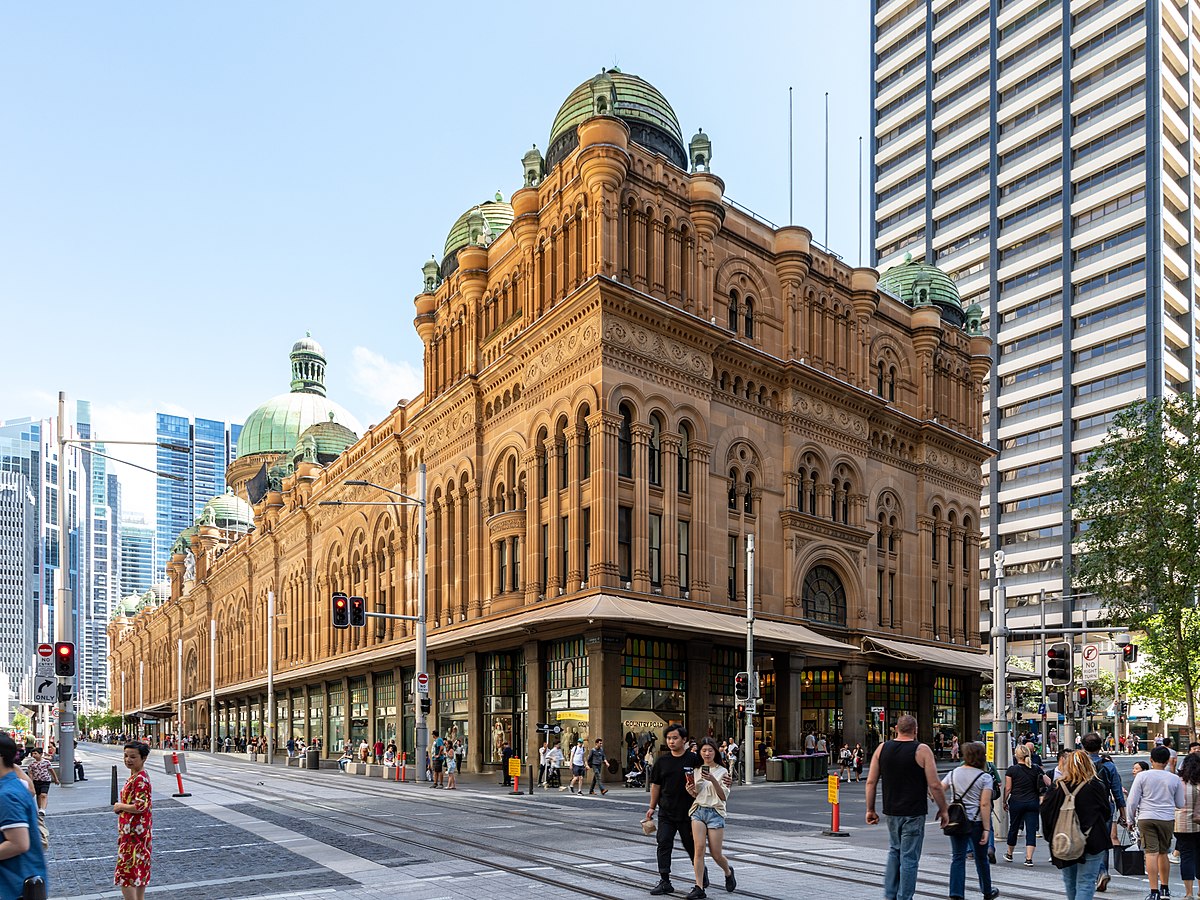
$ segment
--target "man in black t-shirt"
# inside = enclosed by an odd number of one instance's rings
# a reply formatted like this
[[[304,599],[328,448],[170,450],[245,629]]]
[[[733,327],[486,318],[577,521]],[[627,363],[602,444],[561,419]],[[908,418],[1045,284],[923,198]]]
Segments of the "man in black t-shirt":
[[[694,799],[686,791],[688,776],[703,764],[699,755],[686,749],[687,731],[682,724],[670,724],[665,730],[665,741],[669,752],[658,755],[650,773],[650,803],[645,818],[651,820],[657,807],[661,810],[657,832],[657,858],[660,880],[649,892],[655,896],[673,893],[673,887],[670,881],[671,859],[675,835],[679,834],[680,842],[690,861],[695,858],[695,847],[688,811]],[[710,880],[705,870],[703,882],[706,888]],[[726,786],[730,786],[733,781],[726,775]]]

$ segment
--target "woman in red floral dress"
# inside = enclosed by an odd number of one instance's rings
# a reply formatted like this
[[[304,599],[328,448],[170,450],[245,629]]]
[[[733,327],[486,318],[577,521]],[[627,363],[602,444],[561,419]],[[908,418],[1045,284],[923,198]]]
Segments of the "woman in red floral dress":
[[[151,866],[152,814],[151,807],[151,782],[143,767],[151,749],[146,743],[131,742],[124,745],[124,762],[131,774],[120,793],[120,802],[113,804],[113,810],[118,816],[118,845],[114,884],[120,887],[124,900],[144,900],[146,886],[150,880]]]

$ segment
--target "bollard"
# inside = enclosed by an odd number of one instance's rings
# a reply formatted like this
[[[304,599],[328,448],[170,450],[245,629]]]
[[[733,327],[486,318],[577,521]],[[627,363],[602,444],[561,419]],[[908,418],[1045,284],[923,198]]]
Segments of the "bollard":
[[[849,836],[849,834],[840,830],[840,779],[837,775],[827,776],[827,798],[832,808],[830,829],[823,830],[822,834],[829,836]]]
[[[174,797],[190,797],[191,793],[185,792],[180,771],[178,755],[177,751],[172,750],[172,762],[174,771],[176,775],[178,787],[178,793],[171,795]]]
[[[519,795],[522,793],[519,788],[519,774],[513,774],[513,790],[511,793],[514,795]]]
[[[528,767],[529,777],[529,795],[533,796],[535,792],[535,785],[536,783],[533,777],[533,768],[532,764]]]
[[[118,769],[116,765],[111,766],[111,804],[116,804],[119,798],[118,781]]]
[[[405,751],[401,756],[401,761],[399,773],[399,781],[404,782],[406,781],[406,765],[407,755]]]

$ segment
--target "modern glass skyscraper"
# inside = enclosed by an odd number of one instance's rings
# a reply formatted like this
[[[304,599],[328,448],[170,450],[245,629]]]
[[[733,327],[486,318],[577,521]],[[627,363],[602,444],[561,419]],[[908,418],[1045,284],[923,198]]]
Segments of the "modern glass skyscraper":
[[[1196,85],[1188,41],[1200,7],[1194,0],[871,0],[873,143],[872,243],[876,265],[883,269],[907,252],[943,268],[957,283],[965,303],[981,303],[995,353],[985,415],[985,437],[1000,451],[988,470],[982,506],[982,566],[999,547],[1006,551],[1008,604],[1036,617],[1039,590],[1048,592],[1047,621],[1071,618],[1078,607],[1070,591],[1072,478],[1087,452],[1101,440],[1116,411],[1136,399],[1192,390],[1196,387],[1197,357],[1192,242],[1195,230],[1197,153],[1188,105]]]
[[[122,516],[119,527],[120,559],[119,567],[120,589],[120,597],[126,597],[132,594],[141,594],[150,589],[154,582],[155,548],[155,530],[153,526],[147,525],[142,517],[128,517]]]
[[[29,477],[21,472],[0,470],[0,669],[6,674],[9,685],[18,684],[35,651],[37,612],[34,599],[38,583],[36,568],[39,547],[36,494]]]
[[[188,448],[186,452],[162,447],[157,450],[157,471],[179,476],[182,481],[158,476],[156,490],[156,517],[155,582],[164,579],[171,546],[182,530],[193,524],[207,501],[225,491],[225,470],[236,457],[236,446],[242,425],[198,418],[194,422],[183,417],[158,413],[155,439]]]

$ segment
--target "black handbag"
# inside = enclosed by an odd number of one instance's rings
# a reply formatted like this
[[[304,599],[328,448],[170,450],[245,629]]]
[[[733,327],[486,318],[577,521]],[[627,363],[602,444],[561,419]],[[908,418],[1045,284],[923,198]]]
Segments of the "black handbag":
[[[21,900],[46,900],[47,897],[45,883],[41,876],[32,876],[24,880]]]
[[[1113,847],[1113,870],[1120,875],[1142,877],[1145,873],[1145,855],[1143,850],[1137,846],[1133,835],[1127,829],[1122,829],[1126,837],[1132,841],[1128,844],[1119,844]]]

